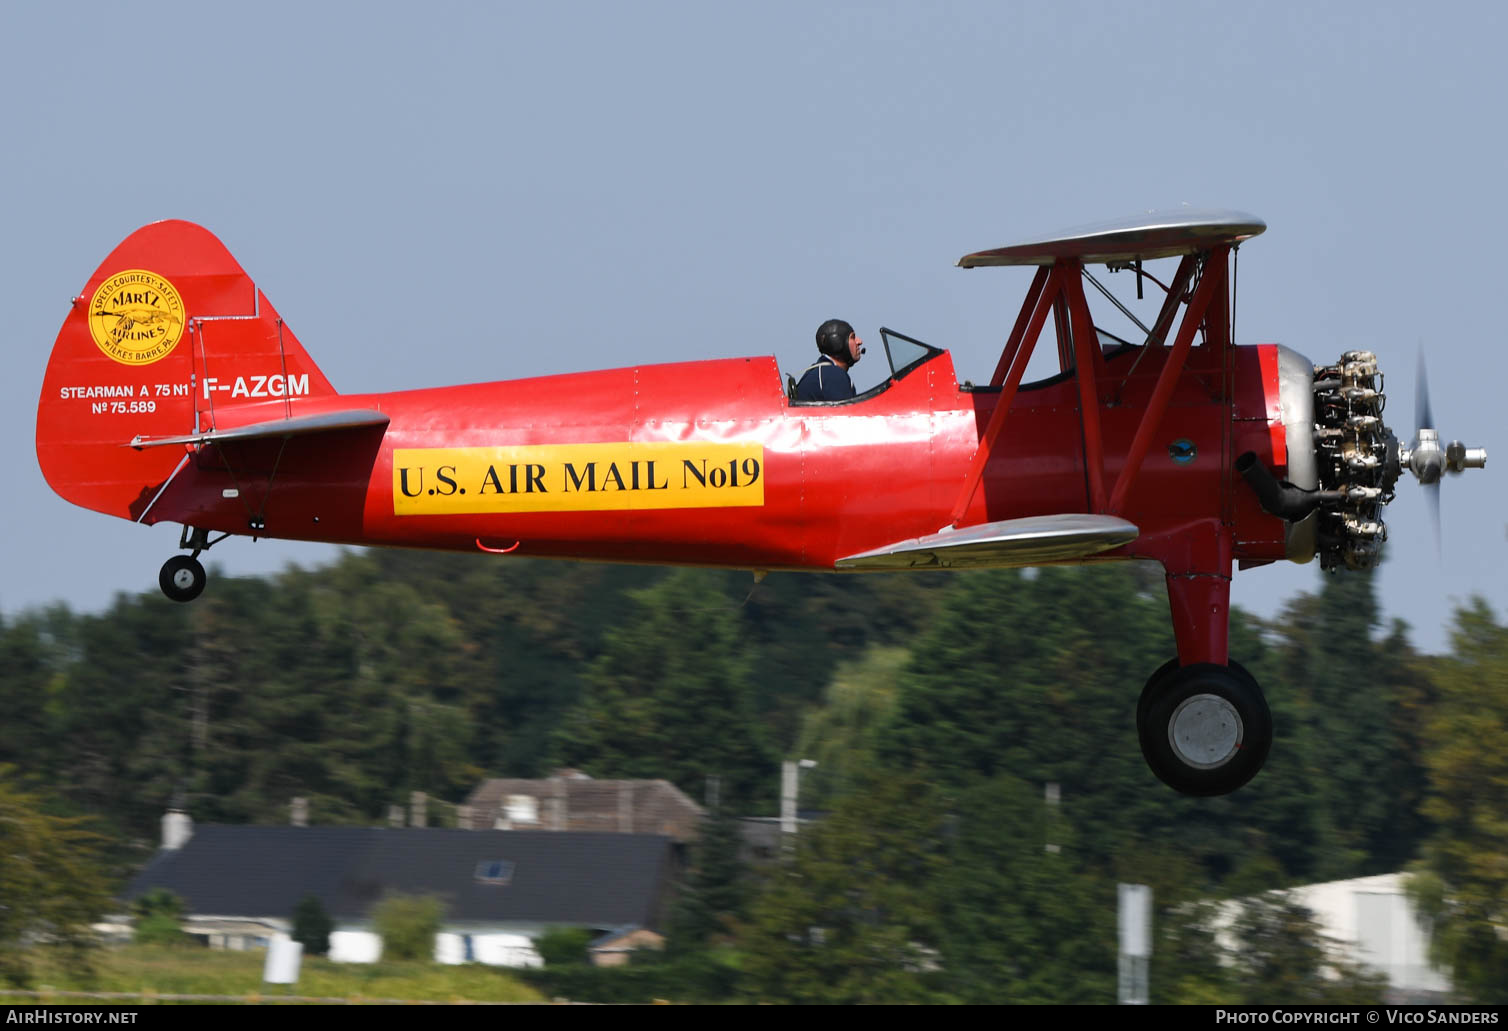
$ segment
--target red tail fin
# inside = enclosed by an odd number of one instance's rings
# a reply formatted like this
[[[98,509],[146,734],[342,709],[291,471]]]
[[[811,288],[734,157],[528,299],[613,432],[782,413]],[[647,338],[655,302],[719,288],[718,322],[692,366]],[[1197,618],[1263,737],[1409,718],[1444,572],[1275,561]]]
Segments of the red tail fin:
[[[138,519],[184,458],[184,451],[167,447],[137,451],[126,446],[134,437],[184,434],[215,427],[216,409],[284,399],[291,414],[299,398],[336,393],[270,304],[216,236],[184,221],[163,221],[139,229],[119,245],[92,275],[61,328],[48,364],[38,408],[37,453],[44,476],[57,494],[80,506],[127,518]]]

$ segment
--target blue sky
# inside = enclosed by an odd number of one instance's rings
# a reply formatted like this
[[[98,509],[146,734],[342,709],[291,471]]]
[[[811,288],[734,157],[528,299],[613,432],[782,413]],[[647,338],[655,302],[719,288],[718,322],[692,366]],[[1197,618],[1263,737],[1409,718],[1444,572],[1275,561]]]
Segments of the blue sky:
[[[1488,446],[1490,467],[1443,484],[1444,555],[1436,558],[1421,492],[1411,481],[1388,511],[1389,557],[1380,589],[1421,647],[1443,649],[1452,605],[1474,593],[1508,613],[1508,480],[1501,473],[1508,364],[1495,307],[1508,220],[1503,200],[1508,21],[1501,4],[1435,3],[12,3],[3,5],[1,286],[15,366],[4,379],[4,612],[60,601],[98,611],[116,592],[154,589],[159,565],[177,546],[177,527],[148,529],[88,513],[56,498],[41,478],[33,450],[36,397],[52,342],[74,293],[114,244],[144,222],[193,219],[215,231],[272,299],[338,390],[360,392],[582,369],[773,352],[789,370],[806,364],[815,325],[836,314],[876,341],[882,323],[953,351],[960,376],[982,380],[990,372],[1030,275],[1025,270],[959,270],[952,263],[966,253],[1037,233],[1182,204],[1239,209],[1264,217],[1270,230],[1241,250],[1236,334],[1242,343],[1281,341],[1318,361],[1364,347],[1380,354],[1393,423],[1407,437],[1416,352],[1425,345],[1443,439]],[[229,575],[316,564],[333,548],[228,541],[209,555]],[[1281,564],[1237,576],[1235,602],[1265,614],[1316,583],[1317,568]]]

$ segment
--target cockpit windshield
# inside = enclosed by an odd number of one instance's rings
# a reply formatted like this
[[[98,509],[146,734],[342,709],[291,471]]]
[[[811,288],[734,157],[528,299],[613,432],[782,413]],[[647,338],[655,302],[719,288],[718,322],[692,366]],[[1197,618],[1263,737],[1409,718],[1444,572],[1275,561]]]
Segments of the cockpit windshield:
[[[1102,352],[1109,354],[1125,348],[1137,346],[1111,333],[1096,326],[1095,330]]]
[[[893,378],[899,379],[909,371],[937,355],[943,353],[942,350],[889,329],[882,327],[880,331],[883,339]]]

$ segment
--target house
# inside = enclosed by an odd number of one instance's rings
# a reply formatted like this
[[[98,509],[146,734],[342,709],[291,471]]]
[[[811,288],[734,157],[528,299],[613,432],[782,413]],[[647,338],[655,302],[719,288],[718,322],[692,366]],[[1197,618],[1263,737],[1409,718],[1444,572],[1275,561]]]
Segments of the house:
[[[1300,886],[1289,891],[1290,897],[1311,911],[1323,933],[1342,944],[1350,958],[1387,977],[1390,1001],[1438,1001],[1452,990],[1447,975],[1429,965],[1429,932],[1405,890],[1406,874],[1396,873]]]
[[[1397,873],[1297,886],[1280,893],[1309,911],[1318,930],[1331,941],[1339,957],[1361,965],[1387,979],[1385,1000],[1394,1004],[1439,1002],[1448,998],[1452,988],[1447,974],[1429,965],[1429,932],[1404,888],[1407,874]],[[1227,947],[1233,947],[1229,930],[1237,916],[1239,901],[1220,905],[1219,934]]]
[[[663,951],[666,941],[665,936],[647,928],[636,926],[630,926],[610,931],[591,941],[588,946],[588,952],[591,962],[597,966],[623,966],[629,963],[633,953],[640,950]]]
[[[563,770],[554,777],[540,780],[516,779],[489,779],[476,787],[460,810],[458,825],[471,830],[502,830],[589,831],[665,835],[684,845],[697,840],[705,810],[667,780],[597,780],[573,770]]]
[[[440,962],[540,966],[532,941],[552,927],[585,927],[600,934],[628,927],[662,927],[677,870],[676,847],[669,836],[568,831],[471,831],[447,829],[205,825],[194,829],[174,847],[166,847],[130,882],[122,897],[128,902],[155,888],[167,888],[185,901],[185,930],[217,948],[260,947],[275,934],[290,932],[293,909],[307,894],[317,897],[335,924],[329,957],[339,961],[370,962],[380,958],[381,942],[371,923],[374,906],[389,894],[436,895],[446,907],[434,957]]]

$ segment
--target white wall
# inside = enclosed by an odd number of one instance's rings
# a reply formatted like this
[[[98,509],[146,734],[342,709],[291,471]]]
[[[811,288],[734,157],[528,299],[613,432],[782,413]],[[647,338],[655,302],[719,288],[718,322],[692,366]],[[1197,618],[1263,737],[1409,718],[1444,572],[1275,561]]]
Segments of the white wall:
[[[1418,991],[1445,992],[1451,989],[1445,974],[1428,966],[1428,936],[1404,890],[1404,874],[1392,874],[1297,887],[1290,892],[1296,900],[1311,910],[1324,933],[1348,945],[1350,957],[1385,975],[1393,988]]]
[[[436,936],[434,960],[448,964],[466,963],[466,936],[470,936],[473,961],[489,965],[513,967],[541,967],[543,963],[528,934],[496,928],[462,929],[444,929]],[[331,932],[329,958],[338,962],[371,963],[380,959],[382,950],[381,938],[373,930],[352,926]]]
[[[442,963],[457,964],[467,962],[465,937],[470,936],[473,961],[489,965],[512,967],[540,967],[544,964],[528,935],[490,931],[442,931],[436,939],[435,960]]]
[[[329,941],[330,947],[328,956],[332,961],[367,963],[378,961],[381,954],[381,939],[374,932],[363,930],[336,930],[331,933]]]

